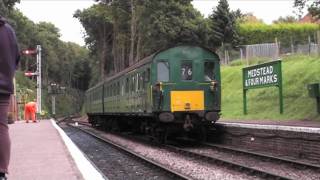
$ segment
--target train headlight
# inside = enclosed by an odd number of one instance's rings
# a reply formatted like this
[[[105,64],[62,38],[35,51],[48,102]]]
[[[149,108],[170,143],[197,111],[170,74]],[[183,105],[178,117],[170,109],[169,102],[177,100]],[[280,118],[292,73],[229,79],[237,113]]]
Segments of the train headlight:
[[[162,91],[162,82],[157,82],[154,87],[153,90],[158,92]]]
[[[218,82],[217,81],[214,81],[210,82],[210,89],[213,93],[214,92],[218,85]]]

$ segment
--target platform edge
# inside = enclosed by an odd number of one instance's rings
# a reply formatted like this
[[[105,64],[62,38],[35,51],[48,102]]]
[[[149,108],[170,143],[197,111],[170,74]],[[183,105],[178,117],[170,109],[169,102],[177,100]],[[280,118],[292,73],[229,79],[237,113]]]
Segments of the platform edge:
[[[85,180],[95,179],[96,180],[106,180],[106,176],[105,178],[96,168],[91,162],[82,152],[72,141],[61,128],[57,125],[55,121],[51,119],[52,120],[50,120],[55,128],[56,128],[60,135],[70,154],[78,168],[82,175]]]

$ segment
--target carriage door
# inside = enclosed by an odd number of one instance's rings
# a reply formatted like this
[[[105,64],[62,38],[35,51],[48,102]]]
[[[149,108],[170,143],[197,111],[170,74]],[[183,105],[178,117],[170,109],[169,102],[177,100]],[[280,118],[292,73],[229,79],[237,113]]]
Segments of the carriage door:
[[[163,91],[161,88],[161,83],[164,82],[168,82],[169,80],[170,72],[169,63],[166,61],[159,61],[157,64],[157,82],[154,86],[153,91],[153,106],[155,110],[161,110],[163,105]]]

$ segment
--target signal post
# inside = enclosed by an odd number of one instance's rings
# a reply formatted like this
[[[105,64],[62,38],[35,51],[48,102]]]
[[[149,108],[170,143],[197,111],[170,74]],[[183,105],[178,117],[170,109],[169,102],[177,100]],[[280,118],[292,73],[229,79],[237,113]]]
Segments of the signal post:
[[[36,63],[37,67],[36,72],[25,72],[25,76],[29,76],[27,77],[33,76],[37,76],[37,111],[38,116],[41,112],[42,110],[41,103],[42,105],[41,100],[42,93],[41,91],[42,87],[41,80],[41,46],[37,44],[36,49],[30,49],[24,50],[23,49],[22,54],[27,55],[36,55]]]

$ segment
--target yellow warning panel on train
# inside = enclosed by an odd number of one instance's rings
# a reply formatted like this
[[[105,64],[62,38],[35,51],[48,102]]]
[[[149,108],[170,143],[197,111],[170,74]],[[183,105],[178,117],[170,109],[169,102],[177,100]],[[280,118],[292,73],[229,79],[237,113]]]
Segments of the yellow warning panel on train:
[[[204,110],[204,92],[202,91],[171,91],[171,110],[172,112],[181,111],[193,111]]]

